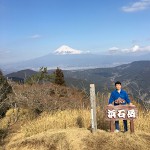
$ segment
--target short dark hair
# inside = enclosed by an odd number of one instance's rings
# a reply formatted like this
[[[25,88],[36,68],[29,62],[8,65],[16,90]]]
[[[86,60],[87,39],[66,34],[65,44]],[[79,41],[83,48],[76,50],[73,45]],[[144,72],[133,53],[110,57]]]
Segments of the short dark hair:
[[[118,82],[115,82],[115,87],[116,85],[116,84],[120,84],[121,86],[121,82],[120,81],[116,81]]]

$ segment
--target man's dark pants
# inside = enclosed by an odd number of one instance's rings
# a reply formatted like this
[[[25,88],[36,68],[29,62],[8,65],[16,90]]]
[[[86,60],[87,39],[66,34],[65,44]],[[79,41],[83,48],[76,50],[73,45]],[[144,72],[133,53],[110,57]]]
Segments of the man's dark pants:
[[[123,120],[124,130],[124,132],[128,131],[127,122],[127,120]],[[119,121],[115,121],[115,129],[120,130],[119,125]]]

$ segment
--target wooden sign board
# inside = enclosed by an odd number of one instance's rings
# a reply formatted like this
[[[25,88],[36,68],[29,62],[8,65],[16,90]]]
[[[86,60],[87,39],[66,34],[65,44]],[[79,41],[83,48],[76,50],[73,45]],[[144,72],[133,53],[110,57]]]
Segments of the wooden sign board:
[[[110,121],[113,120],[131,120],[136,119],[138,115],[138,111],[136,107],[133,105],[118,105],[116,106],[112,105],[108,105],[106,108],[105,117],[106,115],[106,120]]]
[[[110,131],[113,132],[114,132],[115,127],[114,127],[115,125],[115,121],[120,120],[130,120],[130,130],[132,134],[134,131],[134,121],[132,121],[138,117],[138,112],[137,108],[133,105],[118,105],[116,106],[112,105],[108,105],[105,110],[105,112],[106,120],[110,121]]]

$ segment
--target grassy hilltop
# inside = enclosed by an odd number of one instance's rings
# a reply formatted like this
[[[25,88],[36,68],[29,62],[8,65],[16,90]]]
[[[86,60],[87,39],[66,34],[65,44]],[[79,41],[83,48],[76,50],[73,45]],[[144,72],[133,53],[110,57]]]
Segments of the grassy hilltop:
[[[96,150],[125,149],[134,150],[132,149],[141,150],[141,149],[146,150],[150,149],[150,112],[145,112],[139,105],[135,103],[139,109],[139,116],[137,120],[135,120],[135,134],[130,134],[130,132],[124,133],[109,133],[109,122],[105,121],[103,112],[103,108],[107,103],[107,96],[98,96],[97,101],[99,105],[97,108],[97,114],[98,130],[94,135],[90,131],[90,110],[89,95],[83,91],[74,88],[70,88],[63,86],[56,85],[51,83],[45,84],[36,84],[31,86],[26,84],[20,85],[13,83],[12,85],[14,93],[8,96],[10,103],[14,104],[12,108],[8,110],[4,118],[1,118],[0,123],[0,131],[1,145],[0,150],[11,150]],[[123,129],[121,122],[121,129]]]

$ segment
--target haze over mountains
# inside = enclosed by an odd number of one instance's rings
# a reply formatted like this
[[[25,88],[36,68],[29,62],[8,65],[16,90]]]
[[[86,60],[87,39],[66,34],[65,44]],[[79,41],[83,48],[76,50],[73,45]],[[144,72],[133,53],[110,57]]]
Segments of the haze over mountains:
[[[7,74],[16,71],[22,70],[25,69],[30,69],[37,70],[41,67],[44,66],[49,68],[50,69],[54,69],[57,67],[68,70],[76,69],[97,68],[111,67],[135,61],[144,60],[150,60],[150,51],[144,52],[141,53],[142,49],[138,46],[134,46],[131,50],[132,52],[128,54],[127,50],[124,52],[120,50],[115,48],[111,49],[108,53],[102,54],[98,54],[87,51],[85,51],[77,50],[65,45],[64,45],[59,48],[58,49],[53,51],[54,52],[41,57],[29,60],[16,63],[6,64],[0,65],[0,67],[6,75]],[[134,51],[132,51],[133,48]]]

